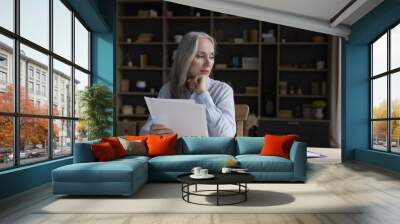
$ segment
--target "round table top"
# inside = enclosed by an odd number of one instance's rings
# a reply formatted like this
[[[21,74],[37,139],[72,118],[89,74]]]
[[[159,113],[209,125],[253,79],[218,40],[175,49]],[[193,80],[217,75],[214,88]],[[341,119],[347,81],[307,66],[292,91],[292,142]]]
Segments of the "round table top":
[[[227,184],[246,183],[251,182],[255,180],[254,176],[248,173],[225,173],[227,174],[219,173],[214,173],[212,174],[216,177],[208,179],[194,179],[189,176],[193,173],[188,173],[186,174],[178,175],[177,180],[183,183],[190,184]]]

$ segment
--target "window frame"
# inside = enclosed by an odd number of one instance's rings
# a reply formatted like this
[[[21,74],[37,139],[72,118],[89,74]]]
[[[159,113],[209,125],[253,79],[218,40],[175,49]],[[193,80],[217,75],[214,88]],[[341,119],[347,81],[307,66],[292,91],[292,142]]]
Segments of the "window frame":
[[[393,24],[382,33],[379,35],[368,44],[369,48],[369,133],[369,149],[375,151],[384,152],[398,155],[400,152],[392,152],[392,139],[391,132],[392,134],[392,129],[391,125],[392,121],[400,121],[400,117],[392,117],[391,104],[392,104],[391,97],[391,83],[392,75],[394,75],[400,71],[400,67],[391,69],[391,30],[397,26],[400,26],[400,20]],[[382,77],[386,77],[387,94],[387,103],[386,107],[387,113],[385,118],[373,118],[373,81],[377,79]],[[387,33],[387,53],[386,51],[387,59],[387,68],[385,72],[377,74],[374,77],[373,70],[373,44],[385,35]],[[387,138],[386,139],[386,151],[381,150],[374,148],[373,123],[375,121],[386,121],[387,130],[386,131]]]
[[[91,55],[92,45],[91,41],[92,35],[92,31],[84,21],[69,4],[64,0],[59,0],[71,13],[70,24],[71,22],[71,53],[71,59],[64,58],[53,51],[53,31],[54,33],[53,24],[53,0],[48,0],[49,6],[49,50],[27,39],[20,35],[20,0],[13,0],[14,19],[14,32],[0,26],[0,34],[8,38],[12,39],[14,47],[13,52],[12,69],[14,81],[14,112],[0,112],[0,116],[11,116],[13,119],[13,149],[14,157],[13,166],[0,168],[0,172],[40,163],[52,160],[56,160],[68,157],[73,156],[75,139],[75,124],[80,118],[75,116],[75,109],[73,106],[70,116],[57,116],[53,115],[53,59],[72,67],[71,68],[71,90],[72,95],[71,104],[74,105],[75,101],[75,90],[74,86],[75,78],[75,69],[76,69],[88,75],[89,79],[88,85],[92,86],[92,66]],[[54,149],[53,144],[48,144],[47,148],[48,152],[47,158],[39,161],[25,164],[21,164],[20,157],[19,143],[20,139],[20,119],[25,117],[32,118],[43,118],[47,119],[48,125],[48,134],[47,139],[48,143],[53,143],[53,122],[57,120],[64,120],[71,121],[71,153],[67,155],[57,156],[53,155]],[[46,91],[49,93],[45,93],[48,98],[48,106],[49,110],[46,115],[20,113],[20,45],[22,44],[48,56],[49,61],[48,66],[48,81]],[[75,18],[81,23],[88,32],[88,70],[75,63],[75,27],[74,22]],[[40,75],[36,83],[36,68],[33,72],[33,84],[42,83]],[[27,81],[31,79],[28,72],[26,75]]]

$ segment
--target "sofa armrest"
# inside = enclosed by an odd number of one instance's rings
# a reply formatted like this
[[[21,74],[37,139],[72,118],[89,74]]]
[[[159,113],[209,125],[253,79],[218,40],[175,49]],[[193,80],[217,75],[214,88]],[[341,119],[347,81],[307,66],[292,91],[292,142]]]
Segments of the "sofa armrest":
[[[87,142],[79,143],[75,143],[74,148],[73,159],[73,163],[78,163],[95,162],[96,160],[91,150],[91,145],[94,144],[100,143],[100,141],[99,140],[96,140]]]
[[[307,165],[307,152],[306,154],[307,147],[305,143],[301,142],[295,141],[292,145],[290,152],[290,159],[293,163],[294,169],[293,173],[293,177],[295,181],[305,181],[306,179]]]

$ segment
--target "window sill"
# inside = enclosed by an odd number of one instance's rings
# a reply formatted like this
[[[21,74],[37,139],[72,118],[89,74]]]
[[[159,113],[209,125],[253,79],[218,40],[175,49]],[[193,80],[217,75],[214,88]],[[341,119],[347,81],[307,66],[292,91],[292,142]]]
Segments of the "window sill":
[[[20,167],[12,168],[2,171],[0,171],[0,176],[3,175],[9,174],[11,173],[18,172],[30,169],[37,167],[43,166],[44,165],[48,165],[54,163],[65,161],[71,159],[72,161],[73,157],[74,156],[67,156],[69,157],[65,157],[57,159],[50,160],[33,164],[29,165],[25,165]]]

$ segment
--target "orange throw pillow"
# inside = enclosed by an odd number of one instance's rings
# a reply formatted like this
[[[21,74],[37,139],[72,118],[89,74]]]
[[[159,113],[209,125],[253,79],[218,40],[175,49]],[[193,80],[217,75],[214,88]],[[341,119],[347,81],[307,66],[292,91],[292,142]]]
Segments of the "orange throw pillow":
[[[170,155],[175,155],[176,153],[176,144],[177,136],[176,134],[174,135],[161,136],[159,135],[148,135],[148,136],[146,141],[148,149],[148,156],[155,157],[153,156]]]
[[[147,137],[148,137],[147,135],[141,136],[125,135],[127,136],[123,136],[123,138],[129,141],[139,140],[142,141],[146,141]]]
[[[276,135],[270,135],[266,134],[264,137],[264,144],[262,149],[260,153],[260,155],[265,156],[278,156],[283,157],[289,159],[290,157],[290,149],[297,136],[295,135],[284,135],[280,136]]]
[[[117,157],[113,148],[111,144],[107,142],[103,142],[103,143],[96,144],[92,144],[91,147],[91,149],[96,159],[96,160],[101,162],[103,161],[107,161],[112,160],[117,158]]]
[[[110,144],[114,150],[117,157],[118,158],[124,157],[126,156],[126,152],[122,145],[118,139],[117,137],[103,137],[101,140],[101,142],[106,142],[110,143]]]

